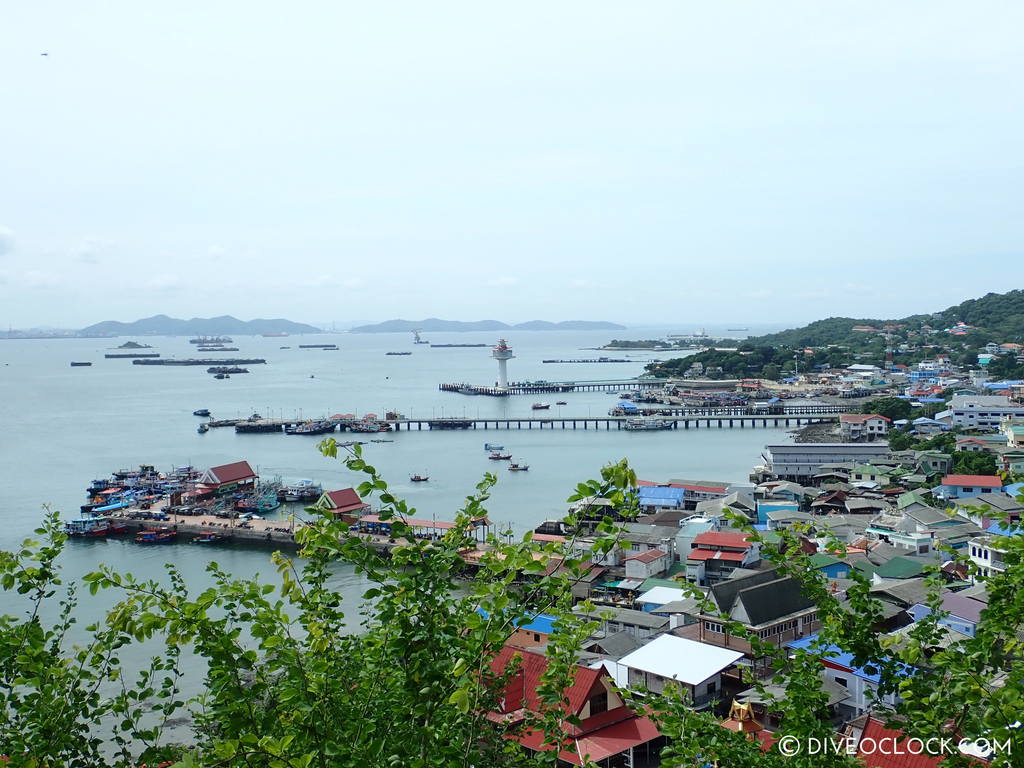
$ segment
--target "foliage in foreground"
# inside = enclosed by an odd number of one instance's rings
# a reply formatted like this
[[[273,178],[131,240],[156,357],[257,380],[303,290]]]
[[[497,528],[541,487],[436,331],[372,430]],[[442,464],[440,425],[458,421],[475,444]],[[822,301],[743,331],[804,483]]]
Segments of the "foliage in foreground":
[[[0,617],[0,743],[13,765],[132,766],[170,758],[185,766],[516,766],[555,764],[555,752],[524,755],[504,727],[487,720],[501,686],[487,664],[521,620],[541,611],[559,616],[549,649],[553,659],[542,688],[543,709],[528,724],[556,743],[565,725],[559,707],[576,652],[591,628],[570,611],[570,583],[582,574],[582,557],[567,557],[558,571],[548,567],[565,549],[495,534],[477,575],[465,574],[461,554],[471,547],[495,478],[487,475],[466,502],[453,527],[439,542],[417,539],[402,521],[413,514],[357,452],[344,461],[348,469],[366,474],[360,495],[375,495],[401,544],[388,560],[339,522],[324,516],[303,533],[302,562],[276,554],[277,584],[235,579],[212,564],[215,586],[192,595],[183,575],[171,566],[165,581],[142,581],[104,567],[84,579],[90,592],[112,591],[120,596],[116,606],[88,628],[86,641],[73,646],[75,615],[84,610],[73,585],[62,585],[57,562],[63,542],[55,514],[37,531],[43,543],[27,542],[19,551],[0,553],[0,585],[21,594],[28,607],[26,615]],[[938,613],[917,625],[903,648],[884,648],[870,626],[880,613],[863,577],[855,577],[848,602],[840,603],[821,580],[810,575],[793,535],[786,534],[775,558],[782,572],[800,575],[820,606],[822,643],[836,643],[882,673],[884,691],[899,692],[904,700],[888,714],[908,720],[913,736],[947,735],[1018,739],[1013,723],[1021,708],[1020,619],[1024,614],[1018,539],[1008,543],[1008,573],[991,581],[991,603],[976,637],[949,651],[934,651]],[[783,755],[721,728],[715,715],[690,711],[677,689],[646,700],[672,743],[664,755],[668,765],[827,767],[851,765],[846,755]],[[822,650],[803,651],[790,660],[784,650],[752,638],[762,653],[775,659],[778,683],[787,685],[787,697],[773,708],[784,715],[781,735],[825,739],[831,734],[818,681]],[[597,495],[611,499],[617,513],[632,515],[635,476],[623,461],[602,469],[602,480],[579,484],[571,500]],[[344,606],[329,582],[338,561],[353,565],[373,586],[365,593],[367,607]],[[166,744],[166,724],[186,713],[196,721],[195,740],[186,747]],[[139,643],[158,649],[145,669],[123,669],[122,651]],[[205,694],[191,702],[181,695],[181,677],[205,669]],[[608,518],[599,528],[598,552],[615,546],[617,531]],[[337,456],[333,440],[321,446],[328,456]],[[1013,765],[1009,756],[999,755],[993,766]],[[917,674],[907,677],[902,664],[916,665]]]

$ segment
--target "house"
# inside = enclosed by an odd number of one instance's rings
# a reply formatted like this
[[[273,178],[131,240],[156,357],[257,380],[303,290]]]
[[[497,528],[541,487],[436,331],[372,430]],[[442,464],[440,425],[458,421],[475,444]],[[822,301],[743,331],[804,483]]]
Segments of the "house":
[[[565,739],[558,747],[559,764],[580,765],[595,763],[601,765],[648,764],[657,754],[664,742],[655,724],[648,717],[639,716],[626,706],[607,671],[602,667],[593,668],[577,665],[573,670],[572,681],[562,695],[561,712],[564,716],[561,729]],[[490,671],[499,678],[507,676],[497,709],[488,714],[488,719],[509,726],[521,723],[531,715],[543,711],[540,694],[549,659],[541,653],[505,646],[490,663]],[[545,743],[545,733],[531,728],[523,728],[515,737],[524,748],[532,752],[548,751],[556,747]]]
[[[884,486],[888,485],[891,476],[889,472],[869,464],[864,464],[853,467],[850,477],[850,482],[855,485],[865,483],[872,483],[880,486]]]
[[[673,635],[661,635],[619,660],[618,667],[625,672],[625,688],[661,694],[667,682],[674,681],[680,683],[688,695],[691,706],[698,709],[710,706],[719,700],[722,687],[722,673],[737,663],[744,655],[739,652],[698,642]],[[616,679],[623,681],[621,672]]]
[[[991,452],[992,448],[988,442],[975,437],[965,437],[957,440],[955,446],[955,450],[967,452]]]
[[[953,593],[946,592],[942,596],[940,611],[946,614],[937,620],[939,624],[950,628],[968,637],[974,637],[982,612],[986,607],[985,603]],[[908,610],[915,622],[920,621],[931,614],[931,609],[926,603],[917,603]]]
[[[952,468],[952,458],[949,454],[937,451],[920,451],[916,453],[917,465],[917,470],[923,475],[948,474]]]
[[[1003,573],[1007,568],[1005,557],[1007,553],[1005,537],[1024,535],[1024,530],[1016,526],[1010,527],[997,524],[988,528],[985,535],[979,536],[969,540],[969,555],[972,562],[977,566],[979,576],[985,578],[996,573]]]
[[[848,744],[856,744],[854,751],[860,764],[867,768],[940,768],[946,756],[925,754],[916,742],[908,742],[908,736],[903,731],[886,728],[884,720],[869,715],[865,715],[851,721],[844,732]],[[879,745],[887,745],[883,750]]]
[[[873,440],[886,435],[892,419],[876,414],[842,414],[839,419],[840,425],[840,433],[844,440]]]
[[[197,490],[200,495],[209,494],[220,495],[251,490],[255,487],[258,477],[247,461],[240,461],[232,463],[213,467],[206,470],[197,482]]]
[[[645,579],[665,573],[671,564],[671,556],[666,552],[660,549],[651,549],[624,557],[625,573],[627,579]]]
[[[653,613],[624,608],[611,608],[608,615],[608,608],[588,612],[578,611],[579,615],[591,620],[599,622],[599,629],[605,636],[619,632],[625,632],[639,641],[643,641],[669,629],[670,621],[668,617],[656,615]]]
[[[696,623],[676,628],[673,632],[683,637],[741,652],[749,659],[743,663],[753,666],[755,674],[765,674],[771,667],[770,660],[755,657],[749,640],[731,634],[721,615],[743,625],[746,630],[761,639],[779,645],[819,629],[816,606],[806,594],[800,581],[791,577],[780,577],[775,570],[757,571],[716,584],[709,589],[708,598],[701,606],[702,611]]]
[[[956,504],[956,514],[984,528],[1002,519],[1012,523],[1018,522],[1021,518],[1024,507],[1015,497],[1000,491],[983,493],[964,499],[957,499]]]
[[[681,479],[669,479],[669,485],[674,488],[682,488],[685,492],[685,508],[689,510],[695,510],[698,504],[702,502],[722,498],[730,495],[730,484],[725,482],[717,481]]]
[[[810,569],[820,572],[828,579],[847,578],[851,567],[849,563],[839,559],[830,554],[823,552],[819,552],[809,556],[808,565]]]
[[[1024,417],[1024,405],[1015,404],[1007,396],[983,395],[974,396],[964,395],[954,395],[950,403],[953,425],[966,428],[989,429],[995,430],[999,428],[1001,420],[1005,417],[1017,418]]]
[[[878,669],[872,666],[860,667],[854,664],[854,656],[831,644],[820,645],[816,634],[786,643],[787,647],[795,654],[811,650],[822,653],[821,662],[825,669],[826,679],[848,690],[849,698],[837,707],[845,721],[869,711],[880,698],[885,704],[896,704],[896,697],[891,693],[879,698],[878,691],[881,681],[881,675]]]
[[[659,608],[669,603],[686,599],[688,595],[686,591],[677,587],[659,586],[655,586],[642,593],[635,601],[637,606],[642,610],[646,612],[654,611]]]
[[[655,511],[663,508],[680,509],[684,508],[685,489],[666,486],[641,486],[638,490],[638,506],[645,512]]]
[[[983,493],[989,493],[998,491],[1002,489],[1002,481],[998,476],[982,475],[958,475],[953,474],[945,476],[942,480],[941,485],[932,494],[943,499],[957,499],[977,496]]]
[[[760,560],[759,544],[750,540],[748,534],[710,531],[697,535],[693,540],[692,547],[686,555],[686,568],[687,580],[699,585],[712,584],[727,578],[735,568],[752,566]]]
[[[337,516],[350,516],[354,518],[366,513],[371,509],[370,505],[362,501],[353,487],[337,490],[324,492],[318,500],[313,504],[314,509],[330,511]]]

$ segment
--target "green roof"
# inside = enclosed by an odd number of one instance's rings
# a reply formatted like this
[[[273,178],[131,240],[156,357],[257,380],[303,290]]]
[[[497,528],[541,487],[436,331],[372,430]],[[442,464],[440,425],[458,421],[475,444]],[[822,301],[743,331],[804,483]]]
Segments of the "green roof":
[[[915,491],[910,491],[900,495],[897,499],[897,508],[902,509],[914,503],[919,503],[927,506],[928,504],[923,495]]]
[[[685,577],[687,568],[685,562],[676,562],[668,569],[667,574],[668,576],[673,577],[677,575],[681,575]]]
[[[812,569],[819,569],[842,562],[841,560],[827,553],[818,552],[810,556],[808,560],[809,564]]]
[[[889,578],[902,579],[911,578],[922,575],[927,564],[924,561],[916,560],[903,556],[898,555],[882,565],[877,567],[875,573],[882,578]]]
[[[879,475],[887,475],[892,473],[888,470],[884,470],[869,464],[855,466],[851,472],[853,473]]]
[[[645,592],[656,587],[661,587],[680,588],[682,582],[670,579],[656,578],[651,577],[644,581],[640,586],[638,591]]]

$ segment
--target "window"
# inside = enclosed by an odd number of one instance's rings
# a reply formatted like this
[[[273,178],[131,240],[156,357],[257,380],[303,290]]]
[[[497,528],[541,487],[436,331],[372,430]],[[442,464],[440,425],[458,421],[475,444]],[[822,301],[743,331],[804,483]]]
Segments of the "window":
[[[590,714],[591,716],[605,712],[608,708],[608,698],[607,691],[601,691],[601,692],[591,697],[589,701],[590,705]]]
[[[714,694],[716,692],[717,688],[716,682],[712,681],[707,684],[707,694],[710,695]]]
[[[538,633],[533,633],[533,638],[535,642],[539,642],[540,640],[540,634]]]
[[[845,688],[848,688],[848,679],[838,676],[834,678],[835,682]]]
[[[708,632],[712,632],[720,634],[724,634],[724,629],[722,624],[716,622],[704,621],[704,630]]]

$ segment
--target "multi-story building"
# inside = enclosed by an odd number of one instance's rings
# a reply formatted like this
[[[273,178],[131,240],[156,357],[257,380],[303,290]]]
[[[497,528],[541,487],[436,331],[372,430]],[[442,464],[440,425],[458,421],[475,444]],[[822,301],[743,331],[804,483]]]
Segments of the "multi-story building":
[[[1002,420],[1006,417],[1017,418],[1024,417],[1024,405],[1014,403],[1006,396],[954,395],[950,403],[952,425],[966,428],[989,429],[998,429]]]
[[[872,443],[799,443],[770,445],[766,446],[762,456],[768,474],[777,479],[808,483],[819,473],[822,465],[850,462],[858,463],[869,463],[874,459],[890,455],[888,445],[883,442]]]

